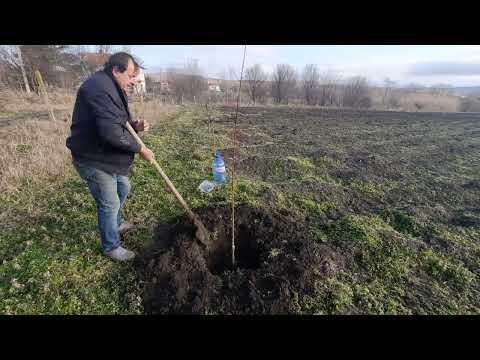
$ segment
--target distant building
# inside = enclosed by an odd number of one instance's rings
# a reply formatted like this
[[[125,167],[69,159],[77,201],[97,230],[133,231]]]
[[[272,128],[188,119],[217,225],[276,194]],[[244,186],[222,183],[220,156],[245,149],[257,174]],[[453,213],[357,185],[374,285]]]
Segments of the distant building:
[[[227,89],[229,92],[238,90],[239,81],[235,80],[227,80],[212,78],[206,78],[207,86],[208,90],[216,93],[225,92]],[[169,73],[165,72],[161,72],[159,73],[151,74],[147,74],[147,76],[152,83],[155,88],[159,88],[163,92],[171,92],[171,81],[169,77]],[[180,76],[181,74],[176,73]]]
[[[134,93],[138,95],[141,94],[145,94],[146,92],[146,82],[145,75],[143,69],[140,68],[136,77],[135,80],[136,81],[133,87],[134,91]]]
[[[158,86],[162,92],[169,92],[170,90],[170,84],[168,78],[168,74],[164,72],[156,74],[149,74],[148,76],[149,78],[156,87]]]
[[[208,79],[207,82],[209,91],[221,92],[222,91],[221,86],[221,80],[217,79]]]

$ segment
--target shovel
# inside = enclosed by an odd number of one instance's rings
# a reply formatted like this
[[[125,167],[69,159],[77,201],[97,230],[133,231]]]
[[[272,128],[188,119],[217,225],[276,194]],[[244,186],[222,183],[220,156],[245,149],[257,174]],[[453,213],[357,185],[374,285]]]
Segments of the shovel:
[[[187,213],[188,216],[195,226],[196,230],[195,236],[201,243],[207,246],[208,242],[207,241],[209,237],[208,232],[206,228],[199,218],[192,212],[188,206],[185,201],[176,189],[162,169],[155,159],[153,159],[152,163],[157,170],[165,181],[170,190],[174,193],[175,196]],[[145,146],[143,142],[127,120],[126,127],[130,133],[141,146]]]

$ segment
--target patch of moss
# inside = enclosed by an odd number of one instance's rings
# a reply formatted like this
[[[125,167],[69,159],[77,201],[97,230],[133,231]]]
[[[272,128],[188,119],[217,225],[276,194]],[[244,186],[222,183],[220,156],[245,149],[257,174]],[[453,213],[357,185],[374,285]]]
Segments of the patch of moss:
[[[459,261],[455,261],[444,254],[439,253],[430,249],[423,252],[421,256],[426,270],[430,275],[439,281],[448,283],[456,289],[459,290],[464,290],[475,280],[475,274],[464,267]]]
[[[332,202],[326,201],[328,202],[322,202],[320,203],[310,199],[303,199],[302,204],[303,209],[307,211],[307,213],[315,215],[329,215],[332,211],[336,210],[336,205]]]
[[[301,296],[297,293],[293,293],[290,309],[291,313],[302,314],[313,314],[318,315],[347,313],[349,308],[352,306],[353,292],[350,286],[334,278],[330,278],[323,281],[318,281],[315,285],[314,291],[311,295]]]

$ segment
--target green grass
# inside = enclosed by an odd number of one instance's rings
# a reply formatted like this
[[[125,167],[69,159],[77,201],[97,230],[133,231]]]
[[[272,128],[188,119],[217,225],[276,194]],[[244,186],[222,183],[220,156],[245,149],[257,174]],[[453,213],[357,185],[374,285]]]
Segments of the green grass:
[[[311,314],[356,313],[387,314],[409,314],[436,313],[440,314],[477,313],[479,309],[477,298],[478,294],[478,275],[466,268],[462,262],[449,255],[431,249],[418,253],[410,241],[411,231],[406,231],[402,234],[378,217],[372,216],[350,215],[328,225],[318,225],[311,228],[310,233],[314,240],[322,244],[327,244],[344,249],[351,249],[346,270],[326,280],[319,280],[313,294],[301,297],[297,294],[292,301],[292,309],[299,313]],[[421,290],[413,286],[420,278],[427,282],[421,285],[427,287],[431,297],[425,295],[425,289]],[[398,230],[412,229],[412,223],[401,217],[403,227],[399,225]],[[404,302],[409,292],[415,300],[408,307]],[[435,305],[429,303],[434,299]]]
[[[336,205],[332,202],[329,201],[320,203],[310,199],[303,199],[303,207],[307,213],[312,213],[315,215],[327,215],[329,214],[336,209]]]
[[[429,249],[422,253],[425,269],[432,277],[441,282],[450,282],[455,289],[462,291],[469,287],[469,286],[475,279],[475,274],[471,271],[465,268],[463,264],[450,257],[440,253],[435,252]]]
[[[307,233],[318,245],[329,249],[343,259],[336,264],[340,270],[326,277],[316,268],[315,285],[309,294],[293,294],[290,312],[302,314],[476,314],[480,313],[479,271],[480,263],[480,230],[475,227],[461,227],[448,223],[452,214],[460,213],[475,219],[478,215],[474,208],[478,197],[477,190],[453,191],[439,190],[437,184],[457,185],[476,179],[480,173],[470,165],[478,163],[478,153],[472,152],[447,158],[437,170],[434,165],[414,166],[409,163],[426,158],[425,151],[435,154],[439,148],[432,139],[442,131],[427,123],[413,126],[410,131],[426,131],[423,143],[403,137],[404,127],[389,127],[345,124],[341,131],[331,127],[318,132],[313,145],[295,137],[295,143],[277,147],[275,152],[264,148],[241,149],[239,157],[256,156],[258,168],[247,171],[240,166],[235,186],[235,200],[257,206],[267,206],[312,220]],[[59,179],[25,179],[18,183],[18,193],[0,194],[0,314],[142,314],[141,289],[132,264],[121,264],[110,261],[101,254],[99,237],[97,233],[95,204],[84,183],[72,168]],[[193,210],[231,199],[230,170],[227,165],[227,183],[206,195],[196,189],[202,180],[210,179],[213,139],[208,132],[207,114],[201,107],[184,107],[178,113],[157,123],[150,133],[142,135],[143,140],[155,153],[158,162]],[[136,158],[131,177],[132,190],[124,209],[125,217],[138,223],[138,228],[124,236],[123,243],[127,247],[139,252],[151,243],[156,223],[185,214],[173,194],[166,191],[166,185],[154,167]],[[339,157],[368,145],[379,146],[378,157],[384,156],[382,164],[401,155],[407,165],[394,170],[404,175],[404,179],[369,179],[363,169],[346,182],[335,175],[336,171],[344,169],[347,163],[327,154],[314,158],[309,155],[320,144]],[[217,148],[230,148],[231,123],[215,123]],[[272,109],[263,115],[273,129],[283,119]],[[28,156],[29,146],[20,144],[16,150]],[[220,119],[224,116],[220,110],[210,110],[210,115]],[[478,147],[478,140],[467,138],[465,144]],[[270,256],[273,260],[279,254],[273,250]],[[268,131],[261,134],[269,142]],[[317,126],[332,126],[319,122]]]
[[[293,313],[304,315],[312,314],[317,315],[328,315],[342,313],[352,305],[353,293],[352,288],[348,285],[335,279],[328,279],[325,281],[320,281],[316,283],[313,294],[301,297],[296,293],[293,294],[290,311]]]
[[[77,175],[73,169],[57,182],[52,179],[29,182],[29,191],[16,194],[0,195],[0,212],[6,220],[0,235],[0,313],[11,314],[131,314],[142,313],[141,292],[133,265],[113,262],[101,255],[99,236],[96,229],[96,213],[95,204],[86,185]],[[212,158],[209,152],[198,150],[203,146],[210,146],[212,140],[205,126],[199,126],[199,121],[205,113],[185,109],[177,115],[161,123],[148,134],[143,135],[144,142],[155,152],[157,160],[185,200],[193,210],[215,202],[231,200],[231,183],[227,175],[227,183],[217,188],[211,194],[203,194],[197,188],[201,181],[211,177],[210,165]],[[123,242],[126,247],[139,251],[151,243],[155,225],[160,221],[185,214],[173,194],[166,191],[166,185],[155,169],[143,161],[136,159],[130,178],[132,191],[125,205],[124,217],[139,223],[139,227],[125,236]],[[248,180],[240,177],[235,184],[236,201],[257,205],[260,194],[268,188],[268,184]]]
[[[121,264],[110,261],[101,254],[99,237],[96,230],[96,213],[95,204],[82,180],[72,170],[57,182],[53,179],[29,181],[28,190],[16,194],[0,195],[0,212],[4,220],[0,235],[0,313],[13,314],[134,314],[143,312],[140,300],[140,291],[132,264]],[[124,239],[125,246],[138,250],[148,245],[153,236],[153,229],[158,220],[182,214],[172,194],[166,192],[164,182],[156,172],[144,162],[136,159],[134,173],[131,177],[132,192],[125,205],[125,218],[139,220],[141,226]],[[206,171],[208,159],[201,159],[185,162],[188,146],[195,147],[193,143],[178,137],[175,132],[176,127],[162,129],[162,136],[154,133],[144,136],[144,140],[155,152],[159,161],[187,201],[197,207],[207,203],[195,188],[200,180],[210,175]],[[183,120],[189,122],[190,113],[180,114],[178,128]],[[186,152],[172,156],[168,153],[183,148]],[[177,145],[182,139],[183,145]]]

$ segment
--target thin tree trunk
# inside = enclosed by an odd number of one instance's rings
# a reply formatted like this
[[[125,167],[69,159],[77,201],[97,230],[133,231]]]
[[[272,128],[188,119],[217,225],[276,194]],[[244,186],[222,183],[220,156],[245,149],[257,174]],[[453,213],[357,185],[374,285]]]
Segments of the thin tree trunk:
[[[23,62],[20,46],[18,46],[18,53],[20,62],[20,66],[24,83],[27,94],[30,94],[30,88],[26,74]]]

